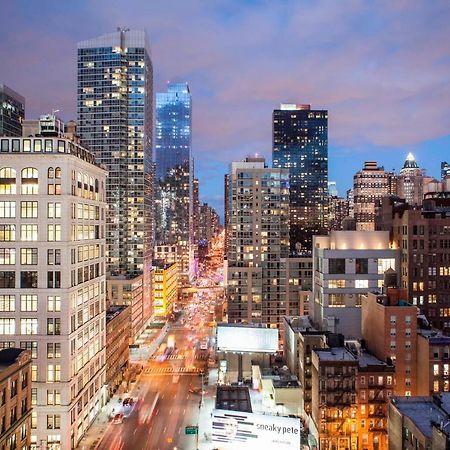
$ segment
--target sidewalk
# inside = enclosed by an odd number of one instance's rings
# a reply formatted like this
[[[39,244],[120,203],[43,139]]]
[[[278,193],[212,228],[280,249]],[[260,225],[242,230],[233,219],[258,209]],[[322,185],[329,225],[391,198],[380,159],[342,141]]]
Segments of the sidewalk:
[[[110,418],[112,414],[112,410],[119,402],[119,398],[123,399],[128,396],[133,396],[133,392],[139,382],[143,372],[138,375],[136,382],[130,384],[128,392],[127,393],[121,384],[116,392],[103,407],[79,443],[76,449],[85,450],[92,450],[98,448],[103,437],[111,423]],[[164,327],[154,342],[151,343],[146,350],[146,355],[147,359],[150,358],[157,349],[167,333],[168,329]],[[147,360],[138,360],[142,365],[146,364]],[[130,358],[130,363],[134,364],[139,362]]]
[[[198,450],[210,450],[213,448],[213,444],[211,440],[212,424],[212,412],[215,407],[216,395],[216,389],[218,370],[216,369],[210,369],[208,381],[208,385],[204,387],[206,392],[203,399],[203,405],[200,410],[198,425],[199,426],[198,433]]]

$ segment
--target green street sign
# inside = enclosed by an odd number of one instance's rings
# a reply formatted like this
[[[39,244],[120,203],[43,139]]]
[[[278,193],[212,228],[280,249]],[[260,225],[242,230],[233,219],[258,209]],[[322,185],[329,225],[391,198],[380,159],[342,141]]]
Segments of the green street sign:
[[[188,435],[193,435],[198,434],[198,426],[186,426],[185,429],[185,434]]]

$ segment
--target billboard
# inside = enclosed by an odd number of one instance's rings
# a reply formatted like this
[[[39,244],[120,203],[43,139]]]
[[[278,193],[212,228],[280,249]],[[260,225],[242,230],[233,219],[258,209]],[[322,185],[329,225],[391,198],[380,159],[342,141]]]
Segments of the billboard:
[[[278,330],[276,329],[241,326],[217,325],[217,350],[227,352],[227,351],[242,352],[269,353],[276,353],[278,350]]]
[[[299,450],[300,446],[301,428],[301,424],[300,419],[267,415],[217,409],[214,409],[212,419],[212,439],[217,449],[268,450]]]

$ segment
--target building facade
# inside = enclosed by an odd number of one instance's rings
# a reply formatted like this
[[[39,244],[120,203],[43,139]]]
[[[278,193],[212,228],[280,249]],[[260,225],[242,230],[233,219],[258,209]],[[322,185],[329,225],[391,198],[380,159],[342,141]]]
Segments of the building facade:
[[[381,289],[384,283],[384,274],[388,269],[395,270],[399,267],[398,251],[390,248],[389,233],[381,231],[331,231],[329,236],[314,236],[313,263],[313,305],[309,311],[313,321],[318,327],[336,333],[342,333],[348,338],[361,338],[361,298],[371,290]]]
[[[255,157],[241,162],[232,162],[230,171],[227,202],[228,214],[227,247],[226,274],[228,309],[228,322],[233,323],[262,323],[272,327],[279,327],[282,323],[282,317],[290,314],[289,306],[286,302],[285,282],[286,270],[286,262],[289,252],[289,177],[287,169],[267,168],[264,159]]]
[[[142,321],[137,328],[141,330],[151,315],[150,287],[153,231],[152,131],[153,123],[153,72],[149,45],[144,31],[119,29],[112,33],[78,43],[78,78],[77,95],[78,129],[82,144],[95,154],[97,162],[105,166],[108,172],[106,195],[108,206],[106,226],[108,284],[127,284],[126,291],[131,290],[136,283],[141,283],[139,295],[133,295],[134,309],[140,309]],[[119,299],[123,303],[127,303],[128,299]]]
[[[1,430],[0,439],[0,448],[5,449],[29,449],[31,444],[31,419],[32,401],[31,378],[31,355],[28,351],[17,348],[9,348],[0,350],[0,398],[1,402],[0,415]]]
[[[358,171],[353,178],[353,216],[356,221],[356,230],[370,231],[375,230],[375,225],[376,203],[383,197],[396,194],[396,178],[394,173],[390,172],[386,172],[382,166],[378,166],[376,161],[366,161],[362,170]]]
[[[273,111],[273,148],[272,159],[274,168],[289,169],[290,201],[290,251],[292,255],[299,255],[312,250],[312,235],[324,234],[327,228],[328,194],[328,112],[324,110],[312,110],[310,105],[282,104],[279,109]]]
[[[23,123],[25,115],[25,98],[4,84],[0,84],[0,136],[12,136],[21,137],[23,132]]]
[[[409,153],[401,170],[397,178],[397,195],[411,205],[422,205],[424,194],[424,185],[431,181],[433,179],[425,176],[425,171],[419,167],[413,155]]]
[[[160,92],[156,94],[156,131],[155,140],[157,213],[156,214],[156,244],[178,244],[186,254],[183,259],[189,262],[181,267],[180,276],[185,282],[189,282],[195,275],[195,240],[196,200],[198,200],[198,184],[194,193],[194,171],[192,155],[192,99],[188,83],[168,83],[167,92]]]
[[[106,311],[106,383],[108,384],[109,394],[111,397],[126,377],[126,373],[129,365],[129,345],[131,334],[130,324],[131,306],[127,305],[121,305],[117,306],[110,306]]]
[[[155,274],[154,272],[154,293],[153,304],[154,314],[156,318],[166,318],[169,314],[173,312],[178,296],[178,266],[176,262],[170,263],[160,260],[161,261],[156,260],[154,263]]]
[[[0,165],[0,262],[1,347],[14,347],[30,350],[32,357],[33,419],[32,448],[50,444],[57,448],[74,448],[97,414],[104,402],[105,364],[105,182],[106,172],[96,164],[92,154],[71,140],[50,134],[45,136],[19,139],[9,138],[9,153],[2,153]]]

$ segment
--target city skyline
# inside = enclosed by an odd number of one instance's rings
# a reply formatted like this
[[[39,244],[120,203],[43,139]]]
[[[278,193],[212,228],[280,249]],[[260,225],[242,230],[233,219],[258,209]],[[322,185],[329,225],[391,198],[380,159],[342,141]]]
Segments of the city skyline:
[[[281,102],[312,103],[316,108],[329,110],[329,180],[336,180],[340,196],[351,186],[351,177],[367,159],[375,159],[387,169],[400,169],[407,153],[412,151],[419,165],[438,178],[440,162],[450,142],[448,133],[449,113],[445,100],[448,87],[445,82],[449,64],[444,42],[448,41],[445,19],[448,6],[444,2],[365,5],[352,3],[346,8],[323,2],[316,6],[306,2],[277,6],[254,2],[212,5],[207,7],[194,1],[177,5],[178,12],[188,18],[185,28],[177,27],[170,8],[159,2],[148,4],[137,2],[131,12],[110,6],[108,15],[101,14],[105,5],[93,6],[85,2],[67,8],[67,18],[53,11],[49,1],[30,6],[21,1],[5,7],[0,56],[4,62],[1,72],[2,81],[27,99],[27,118],[36,118],[42,113],[57,109],[65,120],[75,118],[75,60],[76,42],[109,32],[119,25],[147,29],[155,63],[155,91],[162,90],[168,81],[188,81],[194,98],[193,151],[202,187],[201,199],[221,210],[222,175],[228,171],[228,160],[245,158],[249,154],[257,152],[269,159],[271,151],[271,112]],[[38,31],[36,18],[45,18],[52,31],[44,35]],[[257,33],[241,42],[249,27],[253,30],[271,28],[271,32]],[[316,29],[328,29],[319,38],[312,32]],[[27,31],[13,34],[11,27]],[[205,32],[211,34],[211,39],[201,39]],[[25,70],[31,60],[34,71]],[[49,60],[49,52],[59,56]]]

